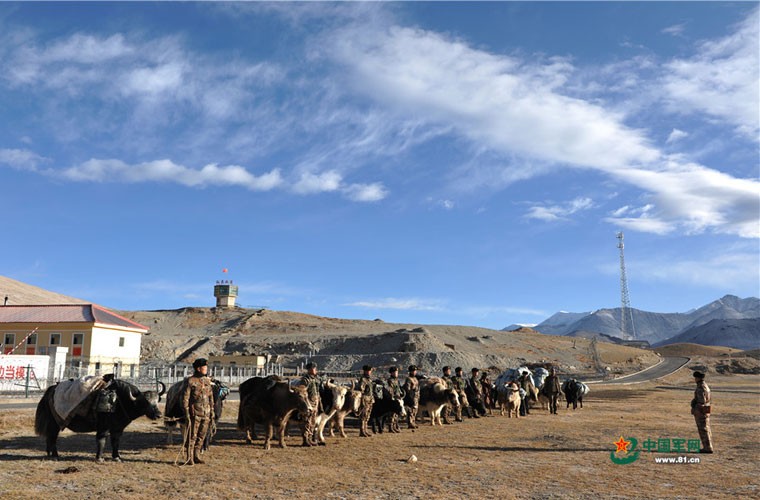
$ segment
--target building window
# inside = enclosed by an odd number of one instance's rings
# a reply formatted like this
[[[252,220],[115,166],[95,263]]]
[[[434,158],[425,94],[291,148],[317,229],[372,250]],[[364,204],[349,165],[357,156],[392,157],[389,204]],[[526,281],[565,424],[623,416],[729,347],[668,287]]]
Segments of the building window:
[[[99,374],[101,368],[101,364],[100,362],[96,362],[95,364],[95,368],[96,374]]]
[[[51,333],[50,336],[50,340],[49,345],[51,346],[60,345],[61,341],[61,334],[59,333]]]
[[[36,355],[37,334],[32,334],[27,337],[26,344],[27,345],[25,354],[29,355]]]
[[[136,365],[132,364],[130,366],[130,378],[134,378],[135,376],[135,366]]]
[[[119,340],[119,347],[124,347],[125,343],[125,337],[120,337]]]
[[[46,355],[48,354],[47,347],[45,346],[39,346],[37,349],[39,355]]]
[[[8,354],[12,351],[15,346],[15,334],[11,333],[6,333],[4,336],[4,341],[3,354]]]
[[[84,338],[84,333],[74,333],[72,340],[72,351],[71,356],[82,356],[82,346]]]

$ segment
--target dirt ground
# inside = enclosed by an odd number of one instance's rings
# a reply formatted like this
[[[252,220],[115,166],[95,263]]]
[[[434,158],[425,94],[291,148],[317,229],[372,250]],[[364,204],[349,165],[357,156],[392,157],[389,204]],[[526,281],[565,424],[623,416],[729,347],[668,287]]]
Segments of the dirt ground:
[[[760,439],[760,375],[710,375],[715,408],[712,425],[716,454],[642,452],[635,462],[619,466],[610,460],[617,439],[694,439],[698,437],[689,405],[694,386],[687,369],[654,382],[625,386],[592,385],[582,410],[561,409],[558,416],[536,408],[527,418],[513,419],[495,416],[437,428],[422,424],[419,430],[360,438],[353,420],[347,420],[349,438],[329,438],[327,447],[301,448],[297,437],[287,438],[289,448],[264,451],[260,440],[247,446],[234,425],[237,403],[228,403],[214,446],[204,455],[208,464],[182,467],[174,465],[180,447],[167,445],[162,426],[144,418],[132,423],[122,441],[122,463],[94,463],[94,434],[76,435],[66,430],[59,441],[60,461],[44,459],[44,440],[32,434],[33,409],[0,409],[0,498],[202,498],[368,498],[391,499],[424,498],[758,498],[760,488],[756,467],[756,447]],[[655,457],[699,457],[699,464],[656,464]],[[419,459],[415,464],[405,461],[413,454]]]

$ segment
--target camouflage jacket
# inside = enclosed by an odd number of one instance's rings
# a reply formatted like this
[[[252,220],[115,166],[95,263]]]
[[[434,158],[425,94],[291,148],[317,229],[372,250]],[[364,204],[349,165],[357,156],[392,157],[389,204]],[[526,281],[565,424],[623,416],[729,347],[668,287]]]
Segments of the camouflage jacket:
[[[320,397],[320,393],[319,389],[320,379],[318,376],[313,376],[307,373],[302,376],[298,385],[302,385],[306,387],[308,399],[311,401],[317,401]]]
[[[182,403],[185,414],[193,418],[199,417],[202,418],[214,418],[214,410],[213,391],[211,379],[207,376],[192,376],[187,378],[187,383],[182,396]]]
[[[417,403],[419,402],[419,380],[413,376],[408,376],[405,381],[403,387],[406,393]]]
[[[453,383],[452,379],[450,375],[442,375],[441,379],[442,378],[445,382],[447,390],[448,389],[453,387]]]
[[[701,383],[697,385],[692,402],[692,408],[698,410],[705,412],[706,407],[711,407],[711,392],[709,388],[703,380]]]
[[[482,397],[483,390],[479,380],[477,376],[471,376],[468,380],[470,386],[472,390],[476,397]]]
[[[388,389],[391,394],[393,398],[400,398],[402,394],[402,391],[399,379],[396,377],[389,377],[387,380]]]
[[[374,402],[373,385],[374,385],[370,377],[366,376],[362,376],[359,380],[358,385],[358,389],[362,396],[362,400],[366,400],[369,402]]]
[[[458,391],[464,391],[465,389],[466,383],[464,378],[460,375],[455,375],[451,380],[453,385],[454,386],[452,387]]]

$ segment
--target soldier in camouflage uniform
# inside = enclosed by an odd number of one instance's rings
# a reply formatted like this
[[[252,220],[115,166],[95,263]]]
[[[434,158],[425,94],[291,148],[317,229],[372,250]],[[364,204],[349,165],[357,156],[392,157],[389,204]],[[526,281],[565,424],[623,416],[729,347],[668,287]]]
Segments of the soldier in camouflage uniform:
[[[412,401],[413,406],[409,407],[408,418],[408,427],[411,429],[417,428],[416,417],[418,411],[420,394],[419,381],[416,375],[417,368],[414,364],[408,367],[408,376],[405,381],[403,388],[406,393]]]
[[[374,385],[371,379],[371,373],[373,369],[370,365],[363,365],[363,374],[358,383],[358,389],[361,394],[360,421],[360,437],[368,437],[372,436],[368,429],[368,425],[373,405],[374,405]]]
[[[462,422],[462,411],[465,401],[467,400],[465,392],[465,386],[466,382],[462,374],[463,370],[461,367],[456,367],[454,377],[452,377],[452,385],[458,394],[460,401],[460,405],[455,410],[455,420],[458,422]],[[468,405],[467,410],[469,415],[471,416],[471,410]]]
[[[204,440],[214,418],[214,410],[213,391],[211,379],[207,376],[208,368],[206,359],[200,358],[193,362],[194,374],[188,378],[182,396],[182,404],[188,427],[188,434],[184,444],[187,462],[192,465],[205,463],[200,457]]]
[[[392,366],[389,370],[389,377],[387,380],[388,389],[391,395],[395,399],[402,399],[403,393],[400,382],[398,378],[398,369],[396,366]],[[400,428],[398,422],[398,414],[391,413],[390,431],[394,433],[400,433]]]
[[[480,416],[475,408],[474,404],[483,401],[483,389],[479,377],[480,370],[477,368],[472,368],[471,372],[472,376],[468,380],[467,382],[471,388],[473,396],[472,407],[472,413],[475,419],[480,417]]]
[[[710,424],[711,404],[711,392],[704,380],[705,374],[696,370],[693,375],[697,386],[691,404],[692,409],[691,411],[694,416],[700,438],[702,443],[702,448],[699,453],[713,453],[713,448]]]
[[[453,383],[451,375],[451,368],[448,366],[444,366],[442,370],[442,378],[445,382],[447,389],[453,389]],[[442,410],[443,424],[452,424],[450,418],[452,409],[450,404],[447,403]]]
[[[310,362],[305,365],[307,372],[300,378],[299,385],[305,386],[307,391],[307,397],[311,405],[314,410],[305,415],[301,415],[301,428],[303,439],[302,446],[308,447],[316,444],[313,439],[316,423],[317,414],[321,411],[321,401],[319,388],[320,380],[317,374],[317,367],[316,363]]]

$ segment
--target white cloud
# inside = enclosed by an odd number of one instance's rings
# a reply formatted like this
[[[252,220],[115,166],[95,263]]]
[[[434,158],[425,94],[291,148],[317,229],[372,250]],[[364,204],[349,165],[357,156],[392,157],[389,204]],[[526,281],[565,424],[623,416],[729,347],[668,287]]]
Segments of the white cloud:
[[[580,197],[561,205],[556,205],[548,206],[538,205],[531,207],[525,217],[531,219],[536,219],[548,222],[564,220],[569,216],[579,212],[593,208],[595,203],[590,198]]]
[[[688,59],[675,59],[665,65],[666,75],[663,79],[663,86],[670,100],[671,111],[683,113],[705,113],[734,125],[743,134],[755,141],[760,140],[760,91],[759,87],[760,61],[758,54],[759,39],[760,9],[755,9],[737,28],[735,32],[723,38],[701,42],[697,55]]]
[[[360,202],[375,202],[380,201],[387,197],[388,191],[383,185],[382,183],[373,183],[371,184],[353,184],[346,186],[343,190],[344,193],[350,200]]]
[[[31,151],[19,149],[4,149],[0,148],[0,165],[6,165],[17,170],[36,171],[40,163],[43,163],[46,159]]]
[[[670,144],[686,137],[690,134],[681,130],[677,129],[674,128],[669,135],[666,141],[667,144]]]
[[[682,23],[678,24],[672,25],[661,30],[661,33],[676,36],[682,35],[686,27],[686,23]]]
[[[667,260],[662,257],[632,263],[631,271],[640,279],[654,282],[681,283],[696,287],[715,288],[723,291],[732,290],[747,289],[752,295],[757,293],[758,276],[760,276],[760,262],[757,255],[757,249],[747,252],[734,249],[726,249],[722,251],[715,251],[716,255],[702,259],[684,259],[679,256]]]
[[[336,191],[340,188],[342,181],[342,176],[337,172],[332,170],[319,174],[315,174],[307,172],[302,174],[299,180],[293,185],[293,189],[296,193],[303,194],[307,194]]]
[[[382,309],[405,310],[428,311],[442,311],[443,309],[441,301],[412,298],[384,298],[384,299],[365,301],[359,301],[343,304],[344,306],[357,307],[369,309]]]
[[[574,69],[563,59],[528,61],[513,57],[491,54],[468,46],[464,41],[428,31],[394,26],[383,30],[364,27],[340,31],[326,47],[331,57],[344,67],[353,89],[404,116],[413,116],[469,139],[476,151],[491,151],[507,159],[491,173],[491,185],[504,185],[503,174],[511,175],[511,158],[526,158],[514,179],[524,179],[544,172],[543,164],[593,169],[646,191],[655,208],[645,216],[611,221],[639,230],[662,234],[679,228],[692,233],[708,230],[748,237],[758,237],[760,184],[752,179],[743,179],[665,154],[653,147],[643,131],[624,126],[624,115],[594,102],[562,95],[563,85]],[[704,42],[700,56],[688,61],[673,61],[669,66],[675,76],[665,82],[673,97],[695,104],[716,97],[713,112],[757,132],[757,10],[735,35],[713,42]],[[571,206],[535,206],[527,216],[542,220],[557,220],[566,216]],[[472,175],[477,181],[465,180],[471,185],[488,185],[489,174]],[[708,67],[715,63],[720,71]],[[705,78],[691,80],[697,74]],[[531,169],[535,161],[540,168]],[[678,92],[688,87],[690,92]]]
[[[253,175],[243,167],[234,165],[221,167],[215,164],[209,164],[198,170],[176,164],[170,160],[159,160],[135,164],[128,164],[120,160],[108,159],[109,160],[91,159],[77,166],[68,168],[60,172],[62,176],[74,181],[105,182],[126,182],[130,183],[149,182],[171,182],[191,187],[202,187],[214,185],[239,186],[258,191],[268,191],[281,185],[283,181],[279,170],[275,169],[259,176]]]

